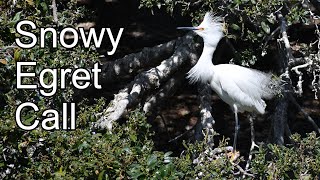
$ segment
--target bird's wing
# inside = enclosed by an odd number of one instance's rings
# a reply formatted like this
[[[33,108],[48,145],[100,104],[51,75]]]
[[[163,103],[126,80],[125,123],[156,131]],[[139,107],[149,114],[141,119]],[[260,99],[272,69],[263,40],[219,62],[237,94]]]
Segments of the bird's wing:
[[[256,70],[235,65],[228,64],[222,65],[219,71],[223,71],[219,73],[222,76],[226,76],[224,77],[219,77],[224,80],[228,79],[233,81],[233,83],[232,84],[236,85],[241,91],[249,95],[254,98],[269,98],[274,94],[270,88],[270,83],[272,83],[272,74],[268,73],[266,73]]]
[[[264,113],[265,103],[262,99],[266,95],[265,89],[269,79],[269,75],[261,72],[239,66],[231,65],[227,65],[225,66],[221,66],[218,71],[220,71],[215,75],[218,75],[218,80],[222,89],[224,95],[228,97],[241,108],[241,107],[248,111],[255,110],[261,113]]]

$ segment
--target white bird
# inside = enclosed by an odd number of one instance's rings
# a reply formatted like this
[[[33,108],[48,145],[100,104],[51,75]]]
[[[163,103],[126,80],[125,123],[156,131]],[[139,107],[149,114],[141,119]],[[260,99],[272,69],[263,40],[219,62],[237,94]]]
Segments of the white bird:
[[[263,99],[269,99],[273,97],[276,91],[271,87],[277,83],[272,78],[272,73],[266,73],[256,70],[232,64],[225,64],[213,65],[212,60],[213,54],[219,42],[224,37],[224,23],[222,22],[222,18],[213,16],[209,11],[205,16],[203,21],[198,27],[177,27],[180,29],[192,30],[197,34],[203,38],[204,45],[202,54],[196,64],[188,73],[188,77],[192,83],[197,82],[208,83],[223,101],[230,105],[234,113],[235,119],[235,130],[233,147],[233,151],[235,153],[239,126],[237,113],[245,111],[263,114],[265,113],[266,104]]]

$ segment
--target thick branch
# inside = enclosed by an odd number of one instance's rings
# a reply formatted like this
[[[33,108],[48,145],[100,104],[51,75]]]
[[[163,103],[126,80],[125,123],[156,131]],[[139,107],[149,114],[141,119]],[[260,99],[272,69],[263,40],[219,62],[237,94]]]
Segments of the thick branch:
[[[178,40],[174,40],[154,47],[149,48],[144,48],[141,52],[137,53],[130,54],[120,59],[114,60],[116,61],[106,63],[101,67],[102,71],[99,77],[99,81],[104,84],[115,82],[118,79],[116,78],[124,75],[136,73],[138,70],[153,66],[160,63],[164,59],[168,58],[169,56],[173,54],[177,42],[179,42],[179,38]]]
[[[211,135],[215,134],[212,132],[214,131],[213,127],[215,123],[215,121],[211,113],[212,109],[211,104],[211,97],[212,91],[210,87],[206,84],[202,84],[198,86],[198,90],[199,94],[198,96],[200,101],[200,118],[201,116],[200,122],[197,123],[197,126],[195,130],[195,139],[198,140],[202,140],[203,138],[202,134],[202,130],[206,130],[207,135]],[[208,145],[213,145],[213,139],[209,139],[208,143],[210,144]]]
[[[167,81],[163,86],[156,94],[152,95],[144,105],[143,110],[145,113],[149,113],[150,112],[156,107],[160,104],[167,98],[173,95],[179,87],[181,87],[185,81],[185,74],[183,73],[176,73],[176,75]]]
[[[129,84],[126,88],[120,91],[118,95],[115,95],[115,99],[111,103],[109,107],[105,110],[102,116],[95,125],[95,128],[103,129],[107,129],[111,130],[113,122],[119,119],[124,113],[127,108],[137,103],[140,97],[144,95],[146,91],[159,87],[161,82],[162,83],[166,81],[188,60],[197,58],[196,51],[196,46],[193,42],[193,38],[194,34],[188,34],[181,39],[182,43],[177,47],[175,52],[170,58],[165,60],[159,65],[147,71],[141,73],[136,77],[134,81]]]
[[[279,44],[279,48],[280,54],[282,58],[280,58],[281,63],[280,64],[280,70],[282,81],[286,83],[285,84],[282,92],[283,96],[278,99],[273,117],[272,141],[273,142],[277,144],[282,145],[284,144],[284,139],[285,127],[286,127],[285,123],[287,123],[287,110],[288,106],[287,93],[289,92],[290,88],[291,81],[290,79],[289,72],[288,63],[293,61],[293,57],[292,52],[288,38],[287,33],[287,24],[285,19],[281,13],[280,10],[277,14],[277,17],[279,21],[280,25],[280,30],[282,37],[278,40]]]
[[[287,32],[287,23],[285,19],[281,13],[280,14],[280,10],[277,14],[277,17],[280,22],[280,31],[282,36],[281,40],[283,43],[285,47],[285,49],[287,60],[285,61],[286,65],[285,65],[287,69],[287,64],[291,62],[292,61],[294,61],[294,57],[293,56],[292,51],[288,37]]]

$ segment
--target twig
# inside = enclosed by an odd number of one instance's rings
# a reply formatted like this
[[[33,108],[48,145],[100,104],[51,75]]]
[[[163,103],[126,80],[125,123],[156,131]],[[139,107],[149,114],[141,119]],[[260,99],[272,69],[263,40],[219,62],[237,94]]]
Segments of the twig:
[[[11,49],[20,48],[18,46],[12,45],[11,46],[7,46],[0,48],[0,51],[6,51],[7,49]]]
[[[296,93],[300,96],[302,95],[303,91],[302,85],[303,81],[302,77],[303,75],[303,74],[300,70],[299,72],[299,68],[305,68],[311,65],[312,63],[312,61],[310,61],[306,63],[301,65],[296,66],[290,69],[293,71],[298,75],[298,79],[299,79],[297,83],[297,87],[295,89],[294,87],[295,93]]]
[[[262,56],[264,56],[264,51],[268,43],[275,35],[280,29],[279,25],[266,39],[264,45],[262,47]]]
[[[255,177],[254,174],[251,174],[247,172],[239,165],[235,163],[231,162],[233,166],[237,168],[244,176],[248,176],[254,178]]]
[[[57,9],[56,0],[52,0],[52,5],[53,15],[53,19],[56,24],[58,22]]]
[[[180,138],[193,130],[194,130],[195,126],[193,126],[193,127],[189,129],[177,136],[172,139],[171,138],[168,142],[170,143],[175,141],[179,139]]]

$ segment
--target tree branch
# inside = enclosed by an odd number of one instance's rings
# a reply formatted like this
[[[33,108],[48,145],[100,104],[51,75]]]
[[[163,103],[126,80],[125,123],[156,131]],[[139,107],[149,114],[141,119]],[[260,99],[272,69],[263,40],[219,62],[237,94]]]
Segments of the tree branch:
[[[287,113],[288,103],[287,94],[290,90],[291,80],[289,74],[289,72],[288,63],[293,61],[293,57],[292,52],[288,38],[287,33],[287,24],[285,19],[279,10],[277,13],[277,18],[280,24],[280,31],[281,37],[278,41],[279,49],[281,57],[282,56],[280,64],[280,68],[281,78],[284,83],[284,87],[282,91],[283,96],[278,99],[273,117],[273,121],[272,123],[273,127],[272,132],[272,142],[273,142],[279,145],[283,145],[284,143],[285,123],[287,123]]]
[[[157,93],[148,98],[148,101],[144,104],[143,109],[144,112],[147,113],[151,112],[154,108],[163,102],[166,98],[171,96],[175,93],[179,86],[180,88],[185,82],[185,74],[183,73],[177,73],[170,79],[169,79]]]
[[[52,0],[52,5],[53,15],[53,19],[56,24],[58,22],[57,9],[56,0]]]
[[[200,101],[200,117],[201,117],[200,121],[197,122],[197,126],[195,129],[195,140],[197,140],[199,141],[203,139],[203,136],[202,131],[205,130],[208,136],[213,135],[213,131],[214,131],[213,127],[215,123],[215,121],[211,113],[212,109],[211,104],[211,97],[212,91],[210,87],[206,84],[199,84],[198,87],[198,93],[199,93],[198,97]],[[209,147],[213,145],[213,140],[210,136],[208,142]]]
[[[120,59],[115,60],[115,61],[107,63],[101,66],[102,71],[99,77],[99,81],[104,84],[108,84],[116,81],[118,77],[125,75],[132,74],[136,73],[138,70],[143,69],[154,66],[162,61],[162,60],[167,58],[172,55],[175,49],[175,46],[178,46],[177,42],[180,43],[179,39],[162,44],[152,47],[145,48],[140,52],[127,55]]]
[[[134,81],[133,81],[125,88],[118,93],[110,104],[110,105],[104,112],[102,116],[94,125],[95,128],[101,129],[105,129],[112,130],[112,124],[120,118],[124,113],[127,108],[133,105],[138,102],[139,98],[143,96],[146,91],[159,87],[161,83],[166,81],[176,72],[180,69],[183,64],[189,60],[193,60],[198,57],[196,50],[197,47],[193,41],[194,34],[190,33],[181,38],[181,42],[174,53],[170,58],[165,60],[159,65],[147,71],[143,72],[136,76]]]

